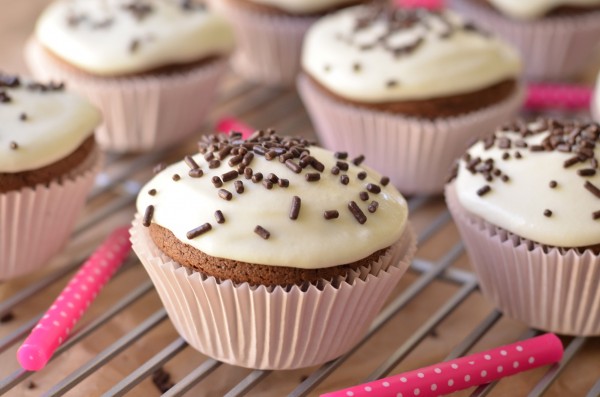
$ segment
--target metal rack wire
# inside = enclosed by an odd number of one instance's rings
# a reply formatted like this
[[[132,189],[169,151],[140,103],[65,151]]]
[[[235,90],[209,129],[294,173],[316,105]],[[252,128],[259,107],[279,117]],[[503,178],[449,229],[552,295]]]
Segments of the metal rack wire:
[[[465,251],[455,232],[451,230],[455,242],[435,260],[427,259],[421,249],[411,268],[412,281],[396,294],[371,326],[367,334],[352,350],[335,360],[315,369],[286,393],[295,397],[315,395],[315,390],[349,360],[359,354],[362,348],[388,329],[391,321],[402,317],[407,308],[423,295],[424,291],[440,283],[455,288],[450,295],[408,338],[397,341],[397,345],[388,347],[387,357],[374,369],[366,369],[354,383],[381,378],[391,373],[428,339],[446,319],[462,307],[467,299],[478,294],[478,285],[474,274],[457,264]],[[161,160],[168,159],[187,145],[183,144],[179,147],[140,156],[108,155],[106,170],[98,179],[97,184],[90,196],[87,213],[73,233],[73,239],[86,235],[94,242],[99,242],[114,214],[119,213],[127,217],[133,215],[133,203],[143,180],[139,175]],[[212,117],[212,121],[224,114],[234,114],[254,125],[282,127],[283,131],[312,136],[311,125],[294,91],[263,88],[232,79],[225,86]],[[53,296],[53,292],[64,285],[66,279],[79,265],[89,252],[67,254],[59,267],[38,277],[29,278],[27,286],[0,300],[0,316],[17,310],[20,314],[9,332],[0,324],[0,358],[6,363],[15,361],[14,351],[43,313],[43,309],[19,311],[22,306],[39,296]],[[80,395],[77,386],[105,366],[111,366],[116,357],[129,350],[138,355],[135,344],[146,339],[150,333],[168,321],[166,311],[154,299],[155,304],[141,322],[114,339],[95,356],[77,363],[76,369],[61,374],[47,390],[34,392],[49,396],[63,395],[69,392]],[[140,300],[155,294],[151,282],[141,271],[133,277],[135,285],[119,291],[120,295],[100,313],[86,316],[87,321],[79,326],[71,337],[57,351],[54,358],[66,355],[76,346],[98,333],[100,329],[133,309]],[[173,335],[166,347],[154,349],[150,356],[126,376],[116,379],[101,390],[104,396],[136,395],[136,387],[189,348],[181,338]],[[547,369],[540,379],[529,381],[529,396],[542,396],[559,380],[565,380],[564,370],[585,350],[588,358],[600,362],[600,347],[597,343],[586,349],[587,338],[566,339],[566,351],[562,362]],[[413,219],[423,212],[428,214],[419,231],[419,246],[431,244],[444,229],[451,228],[451,218],[439,198],[413,197],[408,201]],[[481,340],[494,334],[496,325],[504,316],[492,308],[481,320],[477,320],[466,334],[446,352],[446,360],[467,354]],[[182,396],[203,381],[208,382],[213,372],[227,365],[211,359],[206,359],[179,378],[163,396]],[[227,385],[226,397],[240,396],[250,393],[273,375],[273,371],[247,370],[242,377]],[[21,395],[32,373],[7,365],[11,369],[0,373],[0,394]],[[578,389],[574,395],[600,396],[600,370],[596,367],[582,368],[579,373],[585,380],[586,390]],[[111,283],[115,283],[132,269],[141,267],[133,255]],[[470,392],[470,396],[484,396],[496,391],[497,381]],[[526,338],[535,335],[538,331],[527,330],[519,337]],[[101,293],[99,301],[107,298]]]

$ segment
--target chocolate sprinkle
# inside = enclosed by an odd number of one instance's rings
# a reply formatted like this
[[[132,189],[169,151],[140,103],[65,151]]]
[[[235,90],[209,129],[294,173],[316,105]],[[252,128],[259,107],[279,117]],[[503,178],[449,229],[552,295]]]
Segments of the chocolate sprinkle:
[[[306,173],[305,176],[306,181],[311,182],[319,181],[320,179],[320,174],[318,173]]]
[[[227,201],[230,201],[232,198],[232,193],[225,189],[219,189],[218,193],[219,197]]]
[[[361,155],[352,160],[352,163],[356,166],[358,166],[364,161],[365,157],[364,155]]]
[[[552,188],[556,188],[558,184],[557,183],[557,182],[553,180],[549,182],[549,187]]]
[[[479,196],[483,196],[491,191],[491,187],[488,185],[484,185],[484,186],[477,190],[477,195]]]
[[[221,180],[222,178],[223,182],[228,182],[237,178],[239,174],[238,173],[236,170],[231,170],[221,175]]]
[[[196,162],[190,155],[184,157],[184,162],[188,165],[190,169],[196,169],[200,168],[198,164]]]
[[[600,199],[600,188],[599,188],[590,182],[588,181],[586,181],[584,185],[585,189],[586,189]]]
[[[368,211],[371,213],[375,213],[377,211],[379,204],[377,201],[372,201],[370,205],[368,207]]]
[[[351,200],[348,204],[348,208],[357,221],[361,224],[363,224],[367,221],[367,217],[357,204],[356,202],[352,201]]]
[[[325,210],[323,216],[324,214],[324,218],[327,220],[335,219],[339,217],[339,212],[336,210]]]
[[[338,159],[343,160],[347,159],[348,155],[348,153],[346,152],[335,152],[334,155],[335,158]]]
[[[349,164],[345,162],[341,161],[337,161],[336,163],[336,167],[343,171],[348,171],[349,167]]]
[[[290,219],[295,220],[297,219],[301,208],[301,199],[297,196],[293,196],[289,216]]]
[[[287,188],[289,185],[289,180],[287,179],[279,179],[278,181],[278,185],[283,188]]]
[[[150,189],[148,192],[149,195],[151,196],[155,196],[157,193],[156,189]]]
[[[180,175],[176,174],[173,174],[172,179],[174,181],[179,181],[181,179]]]
[[[551,217],[553,213],[552,212],[551,210],[547,209],[545,209],[543,213],[545,215],[543,216],[550,217]]]
[[[210,169],[214,169],[220,167],[220,161],[218,159],[214,159],[209,162],[209,167]]]
[[[188,175],[193,178],[198,178],[203,176],[203,172],[201,169],[197,168],[196,168],[188,171]]]
[[[579,169],[576,173],[580,176],[588,177],[586,176],[593,176],[596,174],[596,170],[591,168],[586,168],[588,169]]]
[[[389,177],[385,176],[383,176],[380,181],[380,184],[385,187],[386,186],[388,185],[390,181]]]
[[[349,177],[346,175],[341,175],[340,178],[340,182],[345,185],[348,185],[349,181]]]
[[[234,182],[234,187],[236,191],[236,193],[240,194],[244,193],[244,185],[242,181],[239,180]]]
[[[213,182],[214,187],[218,188],[222,186],[224,184],[218,176],[213,176],[211,179],[212,184]]]
[[[17,150],[19,146],[18,145],[16,142],[12,141],[9,144],[10,149],[13,150]]]
[[[19,117],[19,118],[21,121],[25,121],[28,120],[28,115],[25,113],[21,113]]]
[[[596,220],[600,219],[600,210],[596,211],[592,213],[592,217],[595,221]]]
[[[367,201],[369,198],[369,196],[367,192],[363,191],[359,193],[359,196],[362,201]]]
[[[366,186],[367,191],[371,192],[372,193],[377,194],[381,192],[381,188],[378,185],[370,183]]]
[[[211,230],[212,228],[211,224],[207,222],[200,226],[191,230],[186,233],[186,237],[190,240],[191,240]]]
[[[262,183],[265,188],[269,190],[271,190],[273,187],[273,182],[267,179],[264,179]]]
[[[264,239],[267,240],[270,238],[270,232],[266,230],[266,229],[259,225],[257,225],[254,230],[254,232]]]
[[[358,173],[357,176],[359,180],[363,180],[367,177],[367,173],[363,171],[362,171]]]
[[[225,218],[221,210],[217,210],[214,215],[216,220],[218,224],[222,224],[225,223]]]
[[[248,167],[244,169],[244,177],[247,179],[251,179],[253,175],[253,171],[252,168]]]
[[[296,173],[300,173],[302,171],[302,167],[298,164],[297,163],[290,159],[285,161],[285,165],[291,170]]]
[[[251,177],[252,182],[256,183],[260,182],[263,178],[263,177],[262,173],[258,172],[260,173],[256,173]]]
[[[333,168],[332,166],[331,172],[333,175],[337,175],[341,172],[340,171],[339,167],[335,166]]]
[[[153,205],[149,205],[146,209],[144,214],[142,222],[143,226],[148,227],[152,224],[151,223],[154,213],[154,207]]]

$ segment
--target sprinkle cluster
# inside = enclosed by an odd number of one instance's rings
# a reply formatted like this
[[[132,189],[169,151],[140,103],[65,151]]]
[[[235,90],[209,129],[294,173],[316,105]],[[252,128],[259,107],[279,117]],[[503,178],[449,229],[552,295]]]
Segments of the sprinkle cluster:
[[[499,129],[500,133],[493,133],[482,140],[485,151],[494,148],[504,150],[501,161],[508,161],[512,159],[509,150],[515,150],[514,155],[515,162],[522,158],[524,153],[547,152],[558,151],[569,155],[562,165],[566,170],[577,164],[585,166],[576,171],[577,175],[582,178],[582,185],[591,194],[600,199],[600,188],[585,178],[595,176],[598,171],[599,162],[595,155],[595,149],[600,141],[600,125],[596,123],[582,123],[575,121],[565,121],[561,122],[551,119],[540,119],[533,123],[528,124],[522,121],[518,121],[504,126]],[[472,157],[468,152],[462,158],[466,165],[466,169],[473,174],[481,175],[487,182],[491,182],[498,178],[506,183],[510,181],[510,177],[503,172],[501,164],[497,164],[493,158]],[[525,138],[542,133],[548,134],[539,144],[531,145],[526,142]],[[487,183],[477,190],[478,196],[484,196],[492,191],[492,187]],[[518,139],[509,139],[503,132],[512,132],[518,134]],[[550,189],[558,188],[558,182],[551,179],[548,183]],[[550,218],[553,214],[552,209],[545,209],[543,215]],[[457,176],[458,167],[457,163],[450,178],[451,181]],[[592,213],[593,220],[600,219],[600,210]]]
[[[429,38],[434,37],[445,40],[450,38],[458,31],[464,31],[488,37],[487,33],[480,30],[473,24],[468,23],[458,26],[450,20],[444,12],[429,10],[422,8],[403,8],[386,5],[387,2],[380,1],[369,7],[356,18],[353,30],[349,35],[338,33],[336,38],[365,52],[379,47],[387,51],[395,58],[399,58],[410,55],[419,49]],[[368,41],[358,39],[358,35],[380,23],[386,28],[380,34]],[[407,43],[395,43],[394,36],[408,31],[414,32],[414,39]],[[396,79],[389,79],[384,83],[389,90],[396,87],[401,83]],[[363,71],[363,65],[359,62],[354,62],[351,66],[354,73],[358,74]],[[331,65],[326,64],[323,69],[329,73],[332,69]]]
[[[115,22],[114,12],[120,12],[125,13],[135,20],[136,22],[141,23],[156,11],[154,4],[157,0],[127,0],[118,8],[109,10],[107,8],[101,17],[72,8],[68,11],[65,22],[71,28],[76,29],[84,26],[94,30],[103,30],[111,28]],[[179,0],[172,2],[180,7],[180,9],[186,12],[190,12],[200,10],[205,11],[205,4],[191,0]],[[143,43],[153,41],[155,37],[151,34],[147,34],[142,37],[133,37],[129,43],[128,47],[129,53],[134,53],[138,51]]]
[[[349,161],[347,152],[335,152],[336,165],[327,171],[323,163],[311,155],[309,147],[312,143],[303,138],[291,137],[283,137],[276,135],[274,130],[261,131],[256,132],[246,140],[242,140],[242,133],[232,132],[228,135],[222,134],[205,135],[198,144],[198,149],[211,169],[228,168],[219,175],[213,176],[210,181],[221,199],[229,201],[234,197],[231,186],[239,196],[245,192],[244,183],[260,184],[265,190],[284,189],[290,186],[290,181],[273,173],[264,175],[251,167],[256,156],[261,156],[297,174],[303,174],[305,183],[319,183],[323,174],[327,172],[339,177],[339,184],[348,185],[350,178],[347,172],[351,166],[359,166],[364,160],[364,156],[359,156]],[[370,201],[370,195],[377,196],[389,182],[389,178],[383,176],[379,184],[371,183],[364,183],[364,190],[359,193],[358,198],[362,201]],[[367,223],[367,216],[357,203],[350,198],[347,203],[347,211],[359,224]],[[184,162],[189,167],[188,176],[193,179],[202,178],[205,174],[192,156],[184,156]],[[288,218],[294,222],[298,219],[302,206],[302,199],[298,196],[292,196]],[[191,240],[211,230],[213,226],[208,222],[187,232],[187,238]],[[326,207],[323,211],[324,220],[331,221],[340,217],[340,209]],[[143,226],[150,226],[155,209],[151,205],[146,208],[143,219]],[[265,240],[270,238],[271,232],[257,224],[253,232]],[[220,209],[214,213],[217,224],[225,223],[227,218]],[[369,213],[375,213],[380,205],[375,199],[366,206]],[[361,181],[367,178],[367,174],[364,170],[357,174],[357,179]],[[164,165],[155,166],[155,173],[164,171]],[[174,174],[172,178],[174,182],[180,181],[181,175]],[[154,196],[158,193],[155,189],[150,189],[147,194]],[[232,182],[228,188],[226,184]]]
[[[59,83],[51,82],[47,84],[43,84],[36,82],[31,82],[23,83],[20,78],[16,75],[7,74],[0,71],[0,105],[12,103],[13,98],[11,96],[9,90],[14,89],[24,88],[29,91],[34,92],[39,92],[41,93],[63,91],[65,86],[62,82]],[[17,150],[19,146],[18,142],[10,141],[8,147],[12,150]],[[18,116],[20,121],[25,122],[29,120],[29,115],[22,113]]]

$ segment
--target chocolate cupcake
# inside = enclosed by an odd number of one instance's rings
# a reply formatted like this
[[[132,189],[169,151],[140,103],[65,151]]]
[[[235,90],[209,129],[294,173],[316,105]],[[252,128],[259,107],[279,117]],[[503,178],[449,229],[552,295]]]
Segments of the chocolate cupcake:
[[[414,252],[414,237],[407,223],[407,203],[386,178],[361,164],[362,156],[352,158],[346,153],[333,153],[317,147],[302,139],[260,132],[245,141],[238,134],[209,136],[199,144],[200,152],[164,169],[143,187],[137,201],[138,214],[132,228],[133,246],[153,281],[174,325],[188,343],[205,354],[228,363],[255,368],[290,369],[320,364],[343,354],[362,336],[406,269]]]
[[[532,327],[554,332],[576,335],[600,335],[600,321],[598,284],[600,280],[600,174],[597,169],[600,156],[600,125],[586,122],[543,119],[532,123],[515,123],[504,127],[473,145],[459,161],[456,176],[446,187],[446,200],[464,241],[472,263],[479,277],[483,294],[507,315],[522,321]]]
[[[506,39],[518,48],[524,60],[526,78],[534,80],[563,80],[571,78],[582,72],[589,63],[591,54],[598,46],[598,38],[600,34],[600,0],[528,0],[524,1],[514,0],[451,0],[450,5],[458,11]]]
[[[233,34],[224,20],[204,7],[188,1],[183,2],[151,0],[58,0],[50,5],[39,18],[34,36],[27,45],[25,56],[29,66],[36,76],[46,79],[60,79],[68,82],[70,87],[88,97],[104,113],[104,124],[98,131],[97,138],[102,147],[114,151],[141,151],[168,146],[199,130],[213,100],[220,77],[226,69],[227,57],[233,46]]]
[[[522,88],[519,81],[520,61],[515,51],[503,42],[449,12],[434,12],[421,9],[398,9],[374,6],[360,6],[343,10],[323,18],[309,30],[304,45],[302,62],[303,72],[299,79],[299,90],[324,146],[328,148],[338,147],[342,150],[364,152],[369,165],[388,174],[395,185],[404,193],[438,193],[442,191],[447,171],[466,146],[469,140],[490,132],[499,124],[516,113],[522,101]]]
[[[223,13],[231,22],[235,30],[238,48],[233,57],[233,65],[236,72],[250,80],[270,85],[293,85],[300,69],[300,58],[302,42],[304,35],[310,26],[320,17],[331,11],[352,5],[368,2],[364,0],[210,0],[210,4]]]
[[[64,91],[64,84],[42,84],[0,72],[0,170],[0,280],[5,280],[37,270],[59,251],[67,240],[100,166],[100,155],[95,143],[93,132],[100,121],[99,112],[82,98]]]

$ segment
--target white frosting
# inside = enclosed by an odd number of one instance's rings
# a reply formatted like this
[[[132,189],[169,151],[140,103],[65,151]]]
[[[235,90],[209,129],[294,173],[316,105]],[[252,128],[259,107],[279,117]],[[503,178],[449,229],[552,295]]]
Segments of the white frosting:
[[[521,63],[516,51],[499,39],[470,30],[460,29],[465,24],[457,15],[448,11],[444,12],[445,18],[454,28],[452,34],[446,38],[441,37],[448,28],[435,14],[419,12],[429,29],[419,22],[411,28],[393,33],[386,40],[389,46],[396,48],[412,44],[422,37],[422,43],[414,51],[397,56],[377,41],[387,33],[389,26],[388,21],[380,18],[363,29],[355,32],[356,19],[367,11],[369,7],[359,6],[342,10],[321,19],[311,27],[305,38],[302,57],[303,69],[324,86],[337,95],[348,99],[372,103],[433,98],[470,92],[485,88],[505,80],[518,78],[521,70]],[[360,49],[362,45],[373,46],[368,50]],[[359,71],[353,67],[357,62],[361,66]],[[391,81],[397,82],[393,87],[387,84]]]
[[[221,16],[203,9],[184,10],[176,0],[58,0],[47,8],[40,17],[36,26],[36,37],[44,46],[69,63],[87,72],[99,75],[119,75],[141,72],[168,65],[193,62],[209,56],[227,54],[233,47],[233,34],[226,22]],[[133,3],[148,4],[153,10],[143,17],[138,18],[124,7]],[[77,23],[68,23],[69,18],[75,20],[82,16],[86,18]],[[97,27],[106,21],[107,27]]]
[[[531,152],[528,148],[513,148],[506,150],[494,147],[486,151],[482,142],[478,142],[467,151],[474,158],[479,157],[483,159],[492,158],[499,169],[511,179],[507,183],[497,178],[488,183],[480,173],[473,174],[466,169],[466,161],[460,160],[458,176],[454,182],[459,201],[466,210],[497,226],[533,241],[544,244],[561,247],[582,247],[600,243],[600,220],[593,220],[592,212],[600,210],[600,199],[583,187],[587,180],[600,188],[600,172],[591,177],[578,176],[577,170],[590,167],[589,161],[564,168],[563,163],[575,154],[556,151]],[[538,144],[549,134],[545,132],[524,139],[529,144]],[[482,196],[477,195],[477,191],[487,183],[492,191]],[[515,140],[521,136],[512,132],[496,133]],[[600,160],[600,145],[596,142],[595,157]],[[501,158],[504,152],[510,153],[510,159],[505,161]],[[550,189],[549,184],[553,179],[559,185]],[[546,209],[553,212],[549,218],[543,214]],[[515,159],[516,150],[522,154],[522,159]]]
[[[556,8],[562,6],[591,7],[596,7],[600,6],[600,0],[488,0],[496,8],[503,13],[514,18],[527,19],[533,19],[541,17]]]
[[[348,3],[350,0],[251,0],[252,2],[278,8],[289,13],[300,14],[318,13],[319,12],[328,10]]]
[[[303,173],[297,175],[277,160],[267,161],[263,156],[256,156],[250,166],[253,170],[267,176],[270,172],[289,180],[289,187],[285,188],[276,185],[269,191],[263,185],[241,177],[246,191],[237,195],[232,181],[224,183],[223,188],[234,194],[230,202],[220,198],[211,181],[212,176],[219,176],[232,169],[224,162],[218,169],[209,169],[202,155],[193,156],[205,175],[195,179],[188,176],[189,166],[182,162],[176,163],[157,175],[145,185],[137,199],[137,211],[143,215],[148,205],[155,205],[153,222],[172,231],[179,240],[209,255],[251,263],[302,268],[323,268],[354,262],[396,242],[402,234],[407,220],[407,208],[405,200],[391,184],[382,188],[379,194],[369,193],[369,201],[360,201],[359,194],[367,183],[379,183],[381,176],[368,168],[351,165],[347,175],[351,178],[348,185],[340,184],[339,177],[330,172],[336,161],[331,152],[311,146],[310,153],[326,166],[319,182],[307,182]],[[355,201],[367,216],[367,222],[360,225],[346,206],[351,200]],[[190,241],[185,234],[206,222],[212,223],[212,230]],[[301,197],[301,209],[297,220],[290,220],[289,215],[293,195]],[[266,241],[253,232],[258,224],[272,234]],[[339,210],[339,219],[326,220],[323,215],[324,210]],[[214,213],[220,209],[227,221],[222,224],[216,223]],[[373,200],[378,201],[379,207],[375,213],[368,213],[367,206]],[[364,170],[369,174],[365,180],[358,180],[357,173]],[[149,189],[157,189],[155,197],[148,194]],[[172,176],[177,173],[182,179],[174,182]]]
[[[49,91],[45,92],[33,91],[24,87],[16,88],[1,87],[12,99],[7,103],[0,103],[0,172],[13,173],[37,169],[55,162],[67,156],[76,150],[93,132],[100,122],[100,112],[82,98],[72,93],[61,91]],[[17,143],[17,149],[11,149],[11,142]],[[21,120],[21,114],[26,114],[26,120]]]

